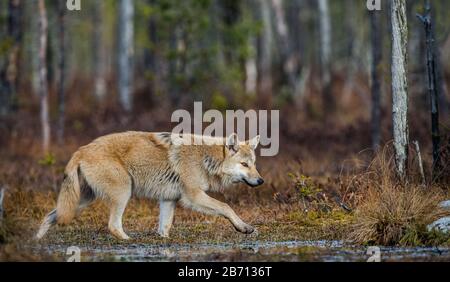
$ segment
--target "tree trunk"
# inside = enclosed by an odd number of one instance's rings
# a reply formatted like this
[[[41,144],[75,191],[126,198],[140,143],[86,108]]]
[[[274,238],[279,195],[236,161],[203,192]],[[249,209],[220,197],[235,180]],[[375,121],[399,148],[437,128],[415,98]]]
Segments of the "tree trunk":
[[[171,30],[172,34],[169,37],[169,47],[172,52],[178,56],[173,57],[168,60],[168,68],[169,72],[168,77],[171,78],[167,88],[168,90],[170,102],[172,106],[177,107],[180,103],[181,97],[179,84],[176,80],[179,70],[178,65],[179,55],[178,53],[179,31],[180,28],[178,24],[173,26]]]
[[[292,67],[295,78],[294,95],[297,102],[301,102],[302,91],[304,91],[304,78],[309,75],[306,74],[308,67],[304,69],[306,60],[305,51],[305,42],[307,42],[304,22],[301,19],[301,12],[305,9],[306,1],[304,0],[290,0],[286,2],[286,19],[289,31],[289,39],[290,53],[291,53],[288,65]]]
[[[258,55],[256,51],[246,58],[245,67],[245,77],[244,81],[245,93],[248,95],[256,95],[258,88]],[[246,1],[246,7],[244,8],[252,12],[252,17],[255,19],[259,17],[259,4],[256,0]],[[248,39],[248,45],[253,49],[258,51],[258,41],[256,36],[250,35]],[[214,8],[211,14],[212,19],[215,17]],[[211,30],[216,34],[217,25]],[[218,61],[220,66],[221,59],[220,61],[220,55],[219,51]],[[221,0],[215,0],[214,3],[215,3]]]
[[[271,105],[272,101],[273,82],[272,75],[272,40],[273,36],[272,25],[272,19],[270,7],[268,1],[259,1],[259,18],[263,24],[263,30],[260,35],[258,39],[258,90],[259,100],[262,105],[267,106]]]
[[[0,116],[5,116],[16,110],[18,105],[17,96],[17,91],[19,72],[19,63],[22,34],[21,22],[22,14],[22,1],[18,0],[8,0],[7,15],[6,40],[12,43],[6,51],[6,59],[4,62],[0,62],[1,67],[0,72]],[[5,44],[5,46],[9,46],[9,44]]]
[[[29,24],[27,27],[30,33],[31,33],[30,38],[29,51],[28,49],[30,61],[28,63],[30,64],[31,82],[32,89],[34,97],[38,97],[39,93],[40,84],[39,77],[39,44],[40,38],[39,34],[40,30],[39,23],[40,20],[38,16],[35,16],[35,14],[38,9],[38,5],[39,5],[37,1],[26,1],[27,6],[27,16],[29,20]]]
[[[158,71],[158,67],[161,63],[160,55],[157,51],[158,38],[156,20],[154,15],[150,15],[147,21],[147,35],[149,40],[150,46],[146,47],[144,55],[146,76],[148,76],[148,72],[151,76],[150,87],[150,95],[158,92],[160,87],[159,85],[163,79],[160,71]],[[147,0],[147,4],[151,7],[155,7],[155,0]],[[152,96],[151,95],[148,100],[152,100]]]
[[[59,21],[58,29],[59,59],[58,64],[59,74],[58,97],[58,129],[57,136],[59,144],[62,144],[64,140],[65,122],[65,87],[66,65],[66,37],[65,33],[66,27],[66,11],[67,9],[65,1],[58,1],[58,23]]]
[[[329,8],[329,0],[318,0],[319,12],[320,34],[320,55],[321,65],[322,87],[323,98],[324,100],[325,112],[330,112],[334,110],[334,100],[331,94],[331,73],[330,69],[331,65],[330,63],[331,57],[331,22]]]
[[[432,17],[431,12],[431,5],[429,0],[425,0],[425,15],[423,16],[417,15],[424,25],[426,38],[426,60],[428,79],[428,92],[430,99],[431,124],[432,130],[433,158],[433,174],[434,176],[439,169],[440,159],[440,141],[439,118],[439,96],[438,77],[436,65],[435,42]]]
[[[283,0],[271,0],[272,6],[275,13],[275,26],[277,31],[278,41],[283,71],[288,80],[288,84],[291,92],[294,96],[295,94],[298,79],[296,78],[297,74],[298,66],[298,57],[293,51],[293,47],[291,43],[285,9]],[[299,18],[299,15],[296,16]],[[298,24],[298,21],[295,22]]]
[[[219,15],[221,16],[224,27],[229,28],[233,27],[239,19],[241,15],[240,5],[240,1],[234,0],[228,0],[226,1],[218,1],[219,7]],[[229,40],[230,40],[229,36],[222,36],[222,43],[225,48],[223,49],[225,62],[230,65],[233,61],[234,52],[228,47],[231,46]]]
[[[397,173],[402,180],[406,179],[408,159],[409,132],[408,125],[408,88],[407,71],[408,69],[407,58],[408,31],[406,9],[406,0],[391,0],[391,13],[392,35],[392,95],[393,103],[392,107],[393,117],[393,130],[395,157]]]
[[[5,190],[4,188],[0,188],[0,226],[1,228],[1,224],[4,216],[4,198]]]
[[[246,94],[251,95],[255,94],[257,90],[257,76],[258,78],[257,64],[256,57],[252,55],[247,58],[245,64],[245,90]],[[256,45],[255,41],[256,41],[254,37],[249,38],[249,44],[250,46],[254,46]]]
[[[133,76],[134,34],[134,27],[133,23],[134,13],[134,5],[132,0],[120,0],[119,11],[119,60],[119,98],[122,108],[127,112],[131,112],[133,107],[132,90]]]
[[[44,153],[48,153],[50,146],[50,127],[49,114],[48,93],[47,70],[47,47],[48,25],[47,15],[46,11],[45,0],[39,0],[38,4],[39,10],[39,78],[39,83],[40,109],[41,113],[40,113],[42,133],[42,148]]]
[[[103,101],[104,97],[106,93],[105,70],[105,51],[103,47],[103,18],[104,0],[95,0],[94,7],[94,30],[93,34],[94,36],[93,40],[94,50],[94,78],[95,84],[94,95],[98,101]]]
[[[380,18],[380,11],[371,11],[370,14],[371,45],[372,61],[371,76],[371,80],[372,84],[371,87],[372,101],[371,110],[371,130],[372,148],[375,152],[379,149],[381,138],[381,77],[380,72],[382,60],[382,36],[380,28],[381,23]]]

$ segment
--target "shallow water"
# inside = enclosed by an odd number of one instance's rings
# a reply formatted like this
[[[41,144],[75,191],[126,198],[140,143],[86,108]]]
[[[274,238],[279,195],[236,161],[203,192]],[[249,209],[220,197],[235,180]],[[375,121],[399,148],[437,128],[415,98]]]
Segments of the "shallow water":
[[[339,241],[299,241],[277,242],[261,242],[255,241],[236,244],[227,243],[217,244],[175,244],[153,245],[137,244],[97,247],[93,248],[85,247],[80,248],[82,261],[311,261],[334,262],[366,261],[371,257],[385,261],[450,261],[450,248],[424,247],[409,248],[395,247],[382,247],[369,251],[368,247],[352,246]],[[46,251],[58,256],[67,257],[66,253],[68,246],[54,245],[45,247]]]

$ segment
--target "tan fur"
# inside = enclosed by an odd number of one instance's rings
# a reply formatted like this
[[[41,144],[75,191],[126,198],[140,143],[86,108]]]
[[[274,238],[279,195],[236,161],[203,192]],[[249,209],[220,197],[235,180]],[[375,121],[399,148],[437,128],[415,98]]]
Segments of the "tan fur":
[[[78,207],[80,200],[80,189],[78,175],[77,171],[78,169],[78,161],[77,154],[74,155],[66,167],[65,175],[58,198],[56,210],[57,210],[57,222],[61,224],[68,224],[75,217],[75,213]]]
[[[121,239],[129,239],[122,227],[122,216],[128,201],[132,195],[139,197],[158,199],[160,203],[160,218],[159,235],[167,236],[172,223],[176,202],[180,202],[185,206],[201,212],[223,216],[229,219],[238,231],[245,233],[252,233],[254,228],[243,222],[228,205],[212,198],[205,193],[210,190],[220,191],[234,183],[243,182],[255,187],[263,182],[255,166],[255,149],[259,141],[259,137],[245,142],[239,142],[235,133],[227,138],[217,138],[188,135],[181,136],[195,141],[202,138],[206,141],[215,141],[214,145],[183,145],[178,142],[180,137],[167,133],[126,132],[100,137],[74,153],[65,170],[65,176],[58,199],[56,209],[45,218],[37,237],[41,239],[54,223],[67,224],[86,206],[96,198],[100,198],[106,200],[110,208],[109,228],[112,234]]]

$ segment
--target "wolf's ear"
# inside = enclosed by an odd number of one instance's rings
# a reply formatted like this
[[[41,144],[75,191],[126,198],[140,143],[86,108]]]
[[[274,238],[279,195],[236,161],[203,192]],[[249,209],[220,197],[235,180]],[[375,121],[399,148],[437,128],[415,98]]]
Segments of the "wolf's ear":
[[[239,148],[239,144],[238,135],[235,133],[234,133],[227,137],[226,144],[226,148],[233,153],[233,154],[238,152]]]
[[[248,145],[250,146],[252,150],[254,150],[258,147],[260,140],[260,135],[259,135],[255,136],[255,137],[248,141]]]

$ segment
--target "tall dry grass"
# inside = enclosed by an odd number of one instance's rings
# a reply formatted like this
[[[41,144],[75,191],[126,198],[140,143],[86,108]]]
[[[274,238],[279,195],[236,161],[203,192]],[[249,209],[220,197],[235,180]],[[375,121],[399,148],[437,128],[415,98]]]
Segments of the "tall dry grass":
[[[355,222],[348,238],[356,243],[365,244],[396,245],[426,245],[444,243],[450,243],[450,239],[435,233],[429,233],[426,226],[439,218],[450,214],[450,212],[444,210],[439,207],[439,203],[445,199],[445,191],[435,183],[424,185],[417,179],[414,163],[410,163],[409,170],[410,178],[405,182],[398,179],[395,173],[393,155],[388,145],[377,156],[368,168],[367,172],[361,175],[360,180],[366,188],[361,192],[363,196],[355,211]]]

